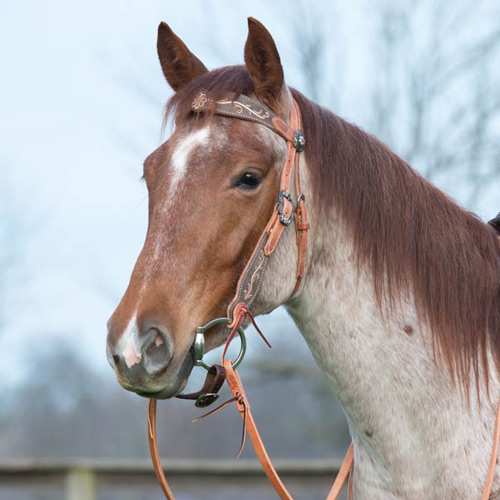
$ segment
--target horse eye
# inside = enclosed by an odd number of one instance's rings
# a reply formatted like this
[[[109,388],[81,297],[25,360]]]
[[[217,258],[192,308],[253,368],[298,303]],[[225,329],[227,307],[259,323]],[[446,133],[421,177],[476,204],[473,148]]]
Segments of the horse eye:
[[[245,189],[254,189],[258,187],[262,182],[262,178],[258,175],[250,172],[246,172],[239,178],[234,182],[233,186]]]

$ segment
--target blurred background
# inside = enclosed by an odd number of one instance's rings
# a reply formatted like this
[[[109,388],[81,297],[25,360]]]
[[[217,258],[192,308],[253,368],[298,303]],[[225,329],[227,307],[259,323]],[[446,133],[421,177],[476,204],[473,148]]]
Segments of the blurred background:
[[[64,488],[85,494],[90,464],[101,464],[109,474],[97,487],[97,498],[161,498],[158,488],[138,477],[147,469],[146,400],[125,392],[117,383],[105,357],[106,322],[121,297],[146,234],[148,196],[141,178],[143,159],[164,141],[161,133],[162,109],[172,92],[164,80],[156,55],[156,32],[159,21],[166,21],[208,68],[242,63],[248,16],[254,16],[266,25],[278,45],[288,84],[385,141],[407,161],[461,204],[487,221],[500,210],[500,6],[497,0],[431,0],[273,1],[117,0],[74,2],[59,0],[4,0],[0,5],[0,375],[0,499],[66,499]],[[283,309],[257,320],[274,347],[269,351],[255,334],[249,333],[250,355],[241,372],[271,457],[311,461],[333,467],[350,442],[342,412],[315,365],[305,343]],[[200,413],[189,402],[171,401],[159,403],[160,450],[172,467],[184,467],[189,459],[231,459],[238,450],[241,429],[239,415],[229,410],[194,425],[190,421]],[[324,498],[331,480],[320,476],[298,481],[295,487],[301,498]],[[136,484],[120,488],[125,472],[110,473],[114,463],[138,464]],[[194,491],[189,474],[179,475],[180,499],[213,498]],[[49,464],[79,469],[73,479],[48,481]],[[226,486],[213,484],[215,498],[248,498]],[[198,387],[204,374],[193,373],[189,387]],[[267,489],[249,498],[275,498]],[[242,460],[255,458],[248,445]],[[35,483],[26,471],[40,475]]]

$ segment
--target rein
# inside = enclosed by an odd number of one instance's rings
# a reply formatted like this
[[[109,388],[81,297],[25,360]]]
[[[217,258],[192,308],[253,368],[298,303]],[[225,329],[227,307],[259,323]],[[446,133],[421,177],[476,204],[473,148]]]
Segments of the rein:
[[[218,392],[226,380],[232,393],[232,398],[195,421],[215,413],[234,402],[243,420],[243,433],[239,456],[243,449],[247,432],[257,456],[265,473],[281,500],[293,500],[274,468],[259,433],[239,375],[236,369],[243,359],[246,349],[246,339],[241,326],[248,316],[265,342],[271,347],[257,326],[249,309],[259,292],[269,259],[274,252],[285,228],[295,222],[296,242],[298,249],[298,258],[295,285],[290,298],[297,293],[303,278],[309,225],[306,212],[305,197],[300,188],[299,157],[305,146],[300,110],[294,99],[288,124],[281,118],[257,101],[242,94],[236,99],[210,100],[204,92],[196,96],[191,107],[194,112],[210,112],[218,115],[237,118],[258,123],[265,126],[285,139],[287,146],[286,158],[281,171],[280,190],[272,214],[237,283],[235,294],[227,309],[227,318],[218,318],[197,329],[192,350],[196,366],[202,366],[208,371],[202,390],[188,394],[178,394],[178,398],[196,400],[195,405],[200,408],[208,406],[218,399]],[[148,407],[148,436],[151,458],[159,484],[167,500],[176,500],[164,475],[158,450],[156,420],[156,399],[150,399]],[[207,366],[203,361],[205,332],[214,326],[225,323],[231,331],[223,349],[220,365]],[[351,444],[326,500],[337,500],[348,477],[348,498],[353,500],[353,472],[354,450]],[[496,418],[492,452],[484,490],[481,500],[491,500],[499,498],[500,492],[491,494],[500,438],[500,405],[499,401]],[[227,349],[238,332],[241,343],[241,349],[236,361],[225,359]],[[293,177],[297,199],[294,206],[290,188]],[[489,223],[500,232],[500,215]]]
[[[240,328],[241,350],[235,363],[229,359],[224,359],[225,349],[222,356],[221,365],[214,365],[209,368],[204,364],[201,358],[196,359],[195,364],[206,367],[210,376],[211,370],[215,368],[223,373],[224,378],[227,382],[233,397],[212,411],[192,421],[195,422],[219,411],[234,402],[243,421],[243,433],[238,458],[241,454],[245,443],[246,435],[248,434],[262,468],[279,497],[283,500],[294,500],[288,491],[279,476],[270,459],[252,414],[249,401],[236,368],[243,358],[246,347],[246,341],[243,332]],[[159,455],[157,442],[156,411],[157,403],[156,399],[150,399],[148,409],[148,438],[151,456],[155,472],[160,486],[167,500],[175,500],[163,471]],[[336,500],[339,495],[346,480],[349,476],[349,495],[352,500],[352,483],[353,445],[351,444],[330,492],[326,500]],[[199,355],[204,356],[199,343],[195,348],[195,356]],[[213,397],[217,394],[206,394],[202,397]],[[198,398],[196,406],[207,406],[198,402]],[[208,404],[212,403],[216,399],[212,399]]]

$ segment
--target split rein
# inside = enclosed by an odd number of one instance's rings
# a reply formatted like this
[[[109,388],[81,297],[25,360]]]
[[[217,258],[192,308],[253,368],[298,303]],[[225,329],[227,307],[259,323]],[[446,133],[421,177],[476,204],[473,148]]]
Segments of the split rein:
[[[272,215],[259,239],[257,244],[238,281],[235,294],[228,307],[227,318],[218,318],[197,329],[194,343],[192,348],[195,364],[207,370],[206,380],[200,391],[188,394],[179,394],[178,398],[195,400],[195,406],[202,408],[210,405],[218,399],[218,392],[226,380],[233,397],[215,409],[193,421],[199,420],[217,412],[234,402],[243,422],[243,432],[238,458],[242,453],[247,433],[263,469],[281,500],[293,500],[277,473],[268,455],[251,412],[250,405],[237,370],[246,352],[246,339],[241,326],[248,316],[267,345],[271,347],[255,323],[249,308],[258,294],[270,256],[274,253],[284,229],[294,222],[298,255],[296,282],[291,297],[298,291],[304,272],[305,258],[309,225],[306,212],[305,199],[300,187],[299,156],[305,146],[300,110],[294,99],[288,125],[285,121],[259,102],[242,94],[236,99],[212,100],[203,92],[196,96],[191,107],[194,112],[207,112],[254,122],[265,126],[285,139],[287,147],[286,158],[281,171],[280,190]],[[150,399],[148,409],[148,437],[151,457],[157,479],[167,500],[175,500],[164,474],[160,459],[157,442],[156,415],[156,399]],[[207,366],[203,361],[204,349],[204,336],[207,330],[221,324],[226,324],[230,333],[223,349],[220,365]],[[352,474],[354,449],[351,444],[326,500],[337,500],[348,477],[348,497],[353,500]],[[497,498],[497,493],[490,497],[498,452],[500,433],[500,403],[497,412],[492,452],[482,500]],[[241,347],[236,360],[225,359],[228,347],[237,333],[240,337]],[[490,223],[498,231],[500,227],[500,215]],[[294,206],[290,188],[293,177],[296,201]]]
[[[221,365],[206,366],[200,356],[203,352],[203,333],[199,331],[210,328],[219,322],[227,321],[226,317],[211,322],[204,327],[199,328],[196,337],[194,349],[196,366],[202,366],[208,370],[207,379],[202,390],[191,395],[180,395],[191,400],[194,395],[196,399],[195,406],[202,407],[207,406],[217,399],[217,392],[225,380],[229,384],[233,397],[215,409],[197,418],[193,422],[214,414],[234,402],[243,421],[243,433],[238,458],[244,447],[247,433],[252,443],[257,456],[266,475],[277,493],[282,500],[294,500],[281,480],[272,463],[259,433],[251,411],[249,402],[236,368],[242,360],[246,349],[246,341],[242,328],[238,329],[241,342],[241,349],[236,361],[222,358]],[[150,399],[148,410],[148,437],[151,457],[156,475],[161,488],[167,500],[176,500],[168,484],[161,465],[157,443],[156,414],[156,399]],[[336,500],[348,476],[351,480],[351,469],[353,461],[353,446],[351,445],[329,494],[327,500]],[[352,483],[349,479],[349,491],[352,498]]]

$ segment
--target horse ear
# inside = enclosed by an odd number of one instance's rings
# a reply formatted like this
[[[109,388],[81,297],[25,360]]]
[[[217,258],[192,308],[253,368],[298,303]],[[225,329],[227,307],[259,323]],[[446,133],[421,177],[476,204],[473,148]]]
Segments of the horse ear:
[[[161,22],[158,28],[157,49],[161,66],[165,77],[174,91],[176,91],[197,77],[209,71],[204,65],[187,47],[165,22]]]
[[[274,41],[271,35],[268,31],[260,22],[249,16],[248,21],[249,31],[244,53],[245,57],[245,64],[254,84],[255,92],[259,100],[276,112],[281,111],[282,106],[280,102],[284,88],[284,76],[279,54]]]

